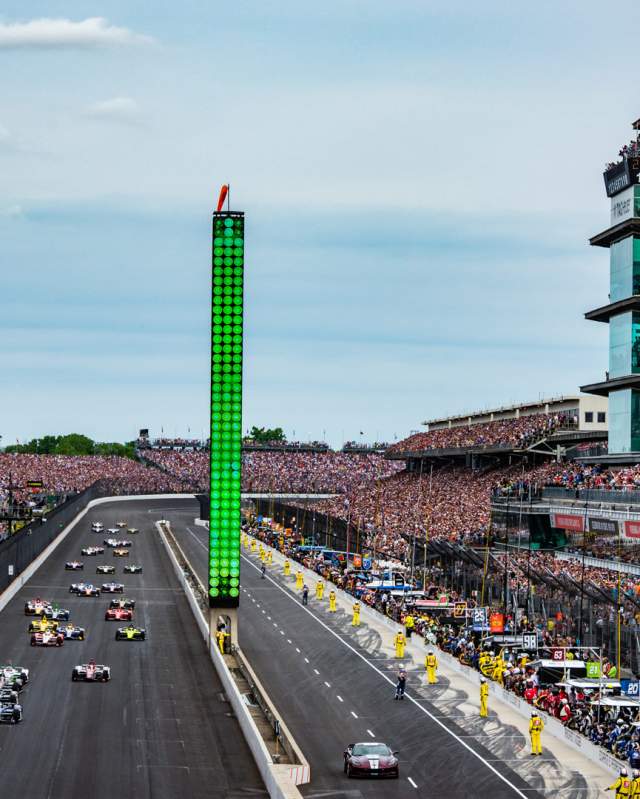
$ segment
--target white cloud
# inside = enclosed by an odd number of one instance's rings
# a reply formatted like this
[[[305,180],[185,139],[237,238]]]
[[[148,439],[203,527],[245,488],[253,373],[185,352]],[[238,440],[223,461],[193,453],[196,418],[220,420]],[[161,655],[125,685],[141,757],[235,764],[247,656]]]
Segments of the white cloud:
[[[94,119],[131,124],[140,121],[140,109],[136,101],[128,97],[116,97],[106,100],[97,102],[90,105],[84,110],[84,115]]]
[[[0,48],[86,48],[110,45],[122,45],[148,43],[153,41],[152,37],[136,33],[126,28],[111,25],[104,17],[92,17],[78,22],[62,18],[57,19],[45,18],[36,19],[25,22],[7,23],[0,23]]]

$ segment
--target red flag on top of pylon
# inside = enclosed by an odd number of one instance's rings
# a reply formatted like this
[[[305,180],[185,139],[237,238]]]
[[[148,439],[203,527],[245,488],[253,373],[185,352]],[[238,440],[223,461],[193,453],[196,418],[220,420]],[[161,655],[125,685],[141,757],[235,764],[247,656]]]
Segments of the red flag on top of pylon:
[[[222,185],[220,192],[217,207],[217,212],[222,211],[224,204],[228,194],[229,188],[229,184]]]

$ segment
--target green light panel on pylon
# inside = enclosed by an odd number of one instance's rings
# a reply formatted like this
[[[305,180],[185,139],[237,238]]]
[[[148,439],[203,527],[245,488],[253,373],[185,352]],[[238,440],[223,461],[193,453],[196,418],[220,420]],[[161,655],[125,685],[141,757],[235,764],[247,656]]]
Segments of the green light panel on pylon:
[[[237,607],[239,603],[240,561],[242,400],[243,322],[244,252],[244,214],[239,212],[215,212],[213,218],[211,388],[210,483],[209,607]]]

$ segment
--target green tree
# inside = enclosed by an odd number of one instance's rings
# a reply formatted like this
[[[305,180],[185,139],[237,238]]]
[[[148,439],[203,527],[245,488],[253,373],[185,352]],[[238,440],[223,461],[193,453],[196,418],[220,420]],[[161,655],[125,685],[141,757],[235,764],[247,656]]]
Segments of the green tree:
[[[259,443],[265,443],[274,441],[286,443],[286,437],[282,428],[278,427],[273,429],[253,426],[250,431],[249,436],[250,438]]]
[[[93,440],[81,434],[72,433],[61,437],[55,449],[55,454],[60,455],[90,455],[94,454],[94,444]]]

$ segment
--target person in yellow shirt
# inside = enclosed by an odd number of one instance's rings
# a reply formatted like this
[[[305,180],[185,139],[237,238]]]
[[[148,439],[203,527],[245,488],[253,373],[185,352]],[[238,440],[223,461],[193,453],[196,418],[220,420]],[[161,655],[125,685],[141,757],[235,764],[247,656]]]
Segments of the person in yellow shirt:
[[[283,568],[284,576],[288,577],[290,574],[291,569],[291,565],[288,559],[285,559]]]
[[[329,596],[329,610],[332,614],[336,612],[336,596],[335,592],[331,589]]]
[[[400,630],[396,635],[394,640],[395,648],[395,658],[404,658],[404,653],[406,641],[405,635]]]
[[[635,780],[631,780],[626,769],[622,768],[618,779],[604,790],[615,790],[615,797],[633,797],[634,785]]]
[[[251,542],[250,549],[252,553],[255,553],[257,546],[256,540],[252,538]]]
[[[273,558],[272,551],[268,550],[266,554],[266,561],[267,565],[271,565],[272,563]]]
[[[412,615],[408,614],[404,620],[406,635],[407,640],[411,638],[413,631],[415,627],[415,621]]]
[[[220,654],[224,655],[224,650],[225,634],[224,630],[218,630],[216,633],[216,639],[220,653]]]
[[[316,598],[317,600],[321,600],[323,599],[324,589],[324,582],[320,581],[316,583]]]
[[[502,657],[499,656],[495,659],[493,668],[492,679],[497,682],[502,686],[504,685],[505,662]]]
[[[438,663],[437,658],[433,650],[429,650],[429,651],[425,657],[425,668],[426,668],[428,684],[437,684],[437,676],[436,678]]]
[[[262,545],[260,545],[259,555],[260,557],[261,562],[265,563],[266,556],[266,552]]]
[[[356,627],[360,626],[360,604],[357,600],[353,605],[352,626]]]
[[[531,755],[542,755],[541,739],[541,735],[544,728],[544,722],[536,710],[532,711],[529,725],[529,729],[531,744]]]
[[[633,778],[632,783],[632,790],[631,797],[640,797],[640,770],[633,770],[632,774]]]
[[[296,573],[296,589],[300,591],[303,587],[304,582],[303,579],[303,575],[302,571],[298,570]]]
[[[485,677],[481,677],[480,682],[480,717],[488,717],[488,706],[489,686],[487,681]]]

